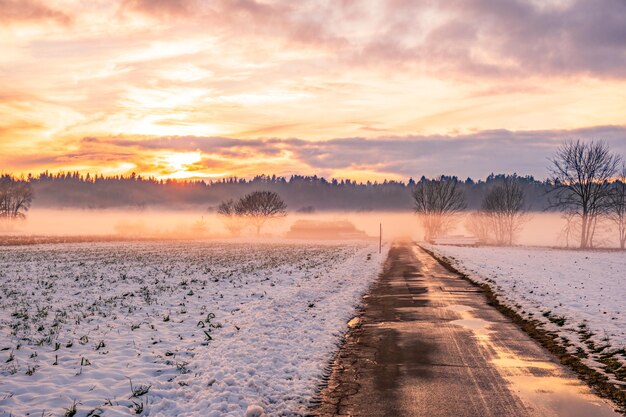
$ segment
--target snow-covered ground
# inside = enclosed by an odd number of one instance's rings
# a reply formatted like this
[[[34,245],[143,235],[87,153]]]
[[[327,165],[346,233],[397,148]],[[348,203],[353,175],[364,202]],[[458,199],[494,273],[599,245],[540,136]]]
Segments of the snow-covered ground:
[[[263,411],[270,415],[298,415],[303,413],[361,295],[378,275],[385,253],[379,255],[376,245],[365,242],[330,244],[278,243],[274,244],[159,242],[155,243],[109,243],[42,245],[0,248],[0,416],[70,415],[75,405],[78,417],[87,415],[204,416],[255,415]]]
[[[596,361],[604,355],[626,347],[626,254],[615,251],[586,251],[533,248],[460,247],[439,245],[428,247],[451,260],[456,267],[478,282],[488,282],[499,297],[525,317],[537,319],[545,323],[546,328],[559,334],[572,352],[578,352],[580,356],[588,356],[585,360],[589,365],[602,369],[606,366]],[[612,356],[626,365],[626,352],[622,351]]]

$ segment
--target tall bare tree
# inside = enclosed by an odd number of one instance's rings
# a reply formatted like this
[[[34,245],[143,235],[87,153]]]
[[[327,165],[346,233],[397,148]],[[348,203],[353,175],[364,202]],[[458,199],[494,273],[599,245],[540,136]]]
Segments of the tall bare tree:
[[[482,205],[482,209],[488,220],[488,224],[489,228],[493,234],[496,243],[500,245],[512,245],[517,234],[520,230],[527,215],[527,210],[525,206],[525,198],[524,191],[515,177],[508,177],[495,187],[486,195]]]
[[[580,218],[581,232],[580,248],[588,248],[593,247],[593,239],[599,216],[607,212],[610,206],[611,185],[610,180],[616,172],[620,161],[619,157],[611,152],[606,142],[596,141],[585,142],[578,140],[565,142],[559,149],[551,161],[550,173],[553,186],[551,204],[563,212],[569,212]]]
[[[33,198],[33,194],[31,186],[27,181],[16,179],[9,175],[4,175],[0,177],[0,219],[7,219],[11,220],[24,218],[31,205]]]
[[[435,179],[423,179],[416,184],[412,192],[413,199],[415,204],[414,208],[419,217],[425,232],[424,237],[426,241],[430,241],[444,233],[452,226],[455,216],[465,209],[466,205],[465,199],[456,179],[441,176]]]
[[[610,207],[608,213],[609,218],[617,227],[620,247],[622,250],[626,249],[626,164],[622,164],[621,170],[619,172],[616,180],[613,184],[611,191],[610,202]]]
[[[262,227],[268,220],[286,216],[286,210],[287,206],[277,193],[270,191],[256,191],[243,196],[236,204],[235,209],[241,216],[249,221],[256,229],[257,236],[259,235]]]

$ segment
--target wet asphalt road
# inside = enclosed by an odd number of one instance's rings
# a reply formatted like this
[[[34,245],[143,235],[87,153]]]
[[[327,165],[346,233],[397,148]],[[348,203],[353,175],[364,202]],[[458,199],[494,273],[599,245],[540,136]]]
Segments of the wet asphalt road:
[[[384,272],[365,301],[359,324],[349,332],[346,342],[334,362],[328,385],[321,393],[321,404],[313,410],[312,415],[371,416],[484,417],[520,416],[547,417],[555,416],[590,417],[620,416],[609,403],[596,396],[548,353],[495,309],[487,305],[485,298],[472,285],[446,270],[429,255],[411,243],[395,243],[390,251]]]

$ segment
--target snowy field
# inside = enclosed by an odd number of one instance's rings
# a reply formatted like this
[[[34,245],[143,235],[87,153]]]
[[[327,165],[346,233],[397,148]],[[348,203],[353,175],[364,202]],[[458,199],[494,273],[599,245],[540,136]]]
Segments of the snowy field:
[[[258,415],[263,411],[269,415],[299,415],[306,412],[307,405],[361,295],[378,274],[385,254],[379,255],[377,245],[363,242],[332,244],[277,243],[271,244],[162,242],[154,243],[109,243],[42,245],[0,248],[0,416],[74,416],[100,415],[189,416]]]
[[[576,352],[587,364],[604,371],[613,379],[626,380],[626,269],[626,254],[615,251],[581,251],[534,248],[457,247],[456,246],[430,246],[435,252],[452,260],[454,265],[473,279],[480,282],[488,282],[499,297],[525,317],[538,319],[544,323],[546,328],[557,333],[572,352]]]

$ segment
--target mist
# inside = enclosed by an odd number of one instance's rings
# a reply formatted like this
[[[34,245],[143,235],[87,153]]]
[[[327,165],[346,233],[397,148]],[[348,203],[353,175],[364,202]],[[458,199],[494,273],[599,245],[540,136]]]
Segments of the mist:
[[[212,212],[200,209],[176,210],[142,209],[106,209],[102,210],[84,209],[56,209],[36,208],[29,211],[27,219],[3,224],[0,229],[0,234],[7,236],[28,236],[77,237],[84,236],[135,239],[226,239],[236,237],[242,239],[259,239],[251,228],[244,228],[239,236],[233,236],[227,229],[223,218]],[[387,241],[400,238],[408,238],[420,241],[424,238],[418,217],[412,212],[387,212],[381,211],[359,212],[334,211],[313,213],[289,213],[286,217],[269,220],[262,229],[260,238],[285,238],[294,224],[302,220],[323,224],[337,222],[348,222],[374,240],[378,238],[380,225],[382,225],[383,239]],[[563,247],[568,243],[563,231],[566,223],[559,213],[530,212],[515,241],[515,245]],[[617,240],[610,223],[604,222],[599,225],[595,242],[596,247],[617,247]],[[453,229],[447,231],[449,235],[471,235],[464,226],[467,213],[457,217]],[[577,247],[577,237],[575,233],[569,236],[569,247]],[[329,235],[327,239],[335,239],[335,236]]]

